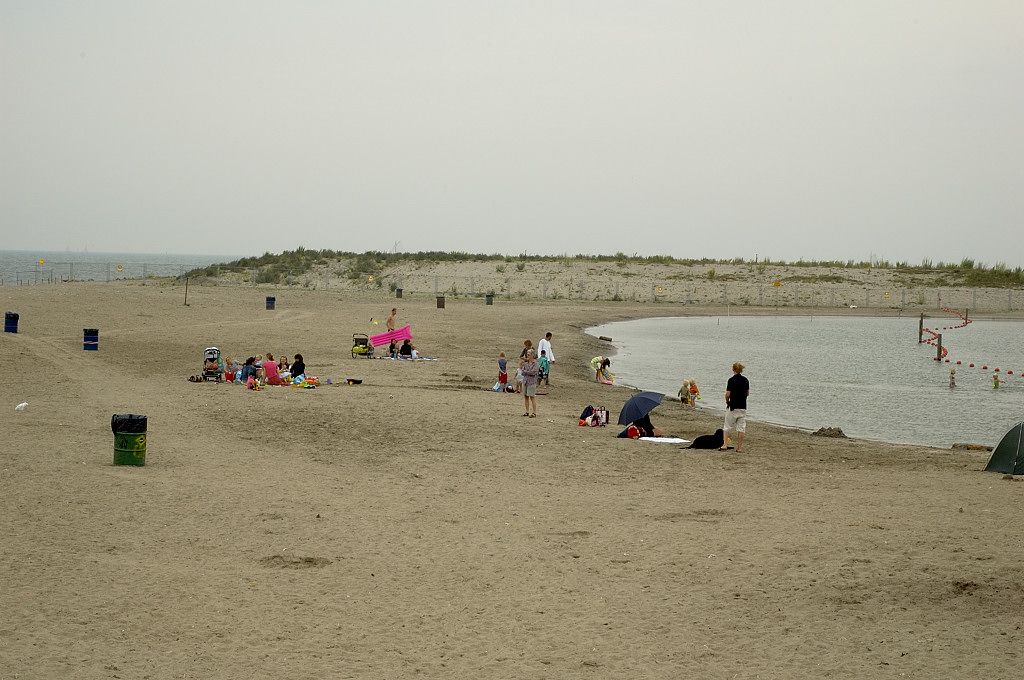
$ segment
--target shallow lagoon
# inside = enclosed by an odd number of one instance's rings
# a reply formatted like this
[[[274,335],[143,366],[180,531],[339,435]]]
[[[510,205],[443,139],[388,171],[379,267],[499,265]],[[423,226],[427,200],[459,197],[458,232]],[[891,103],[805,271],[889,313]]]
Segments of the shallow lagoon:
[[[744,362],[752,391],[747,414],[753,419],[810,429],[838,425],[848,436],[947,447],[956,442],[994,444],[1014,424],[1024,418],[1024,322],[977,321],[961,329],[943,331],[951,362],[963,361],[957,369],[957,388],[948,389],[950,365],[934,361],[935,347],[917,344],[917,318],[731,316],[654,318],[608,324],[588,329],[588,334],[611,336],[618,351],[612,363],[619,383],[675,395],[683,378],[694,377],[702,389],[701,407],[723,410],[723,394],[733,360]],[[992,388],[992,369],[1000,366],[1004,382],[998,391]],[[932,327],[954,325],[957,318],[928,320]],[[968,362],[987,363],[990,369],[968,368]]]

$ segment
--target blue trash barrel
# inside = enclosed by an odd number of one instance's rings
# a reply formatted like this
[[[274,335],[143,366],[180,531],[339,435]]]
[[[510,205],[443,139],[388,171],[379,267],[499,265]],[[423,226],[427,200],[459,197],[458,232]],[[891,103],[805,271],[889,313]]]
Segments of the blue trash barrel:
[[[99,330],[86,328],[87,329],[83,329],[83,349],[87,351],[97,351],[99,343]]]
[[[19,313],[9,312],[5,312],[4,333],[17,333],[18,329]]]
[[[276,297],[272,296],[266,296],[266,310],[274,310],[276,303]]]

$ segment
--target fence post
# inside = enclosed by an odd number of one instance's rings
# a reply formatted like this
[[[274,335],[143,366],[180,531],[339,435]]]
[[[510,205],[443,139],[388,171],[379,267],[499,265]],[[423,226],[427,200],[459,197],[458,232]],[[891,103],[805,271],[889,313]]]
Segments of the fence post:
[[[942,334],[938,334],[937,339],[937,353],[936,360],[941,362],[942,356]]]
[[[870,295],[869,291],[866,287],[865,290],[865,296],[864,305],[865,307],[869,307],[869,295]]]
[[[1008,293],[1008,311],[1012,311],[1012,289],[1011,289],[1007,291]]]
[[[923,325],[924,317],[924,313],[922,312],[919,319],[919,338],[918,342],[921,343],[923,339],[923,331],[924,323]]]

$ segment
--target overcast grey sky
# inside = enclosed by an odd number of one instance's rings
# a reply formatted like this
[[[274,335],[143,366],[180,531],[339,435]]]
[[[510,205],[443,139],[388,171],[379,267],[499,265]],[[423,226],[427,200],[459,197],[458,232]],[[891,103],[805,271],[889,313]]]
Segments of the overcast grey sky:
[[[302,247],[352,250],[457,250],[516,253],[663,253],[681,257],[868,258],[1024,263],[1020,246],[1024,196],[1024,2],[1017,0],[552,1],[175,2],[0,0],[0,249],[81,249],[112,251],[249,254]]]

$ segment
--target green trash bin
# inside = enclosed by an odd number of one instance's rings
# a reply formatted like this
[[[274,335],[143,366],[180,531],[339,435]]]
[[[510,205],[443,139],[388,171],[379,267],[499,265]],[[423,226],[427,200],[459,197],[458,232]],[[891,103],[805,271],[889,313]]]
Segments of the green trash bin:
[[[113,465],[121,465],[144,466],[145,462],[147,446],[147,416],[132,414],[116,414],[112,416],[111,425],[114,436],[114,450]]]
[[[485,295],[485,304],[488,305],[493,305],[494,298],[494,294],[493,293],[489,293]]]

